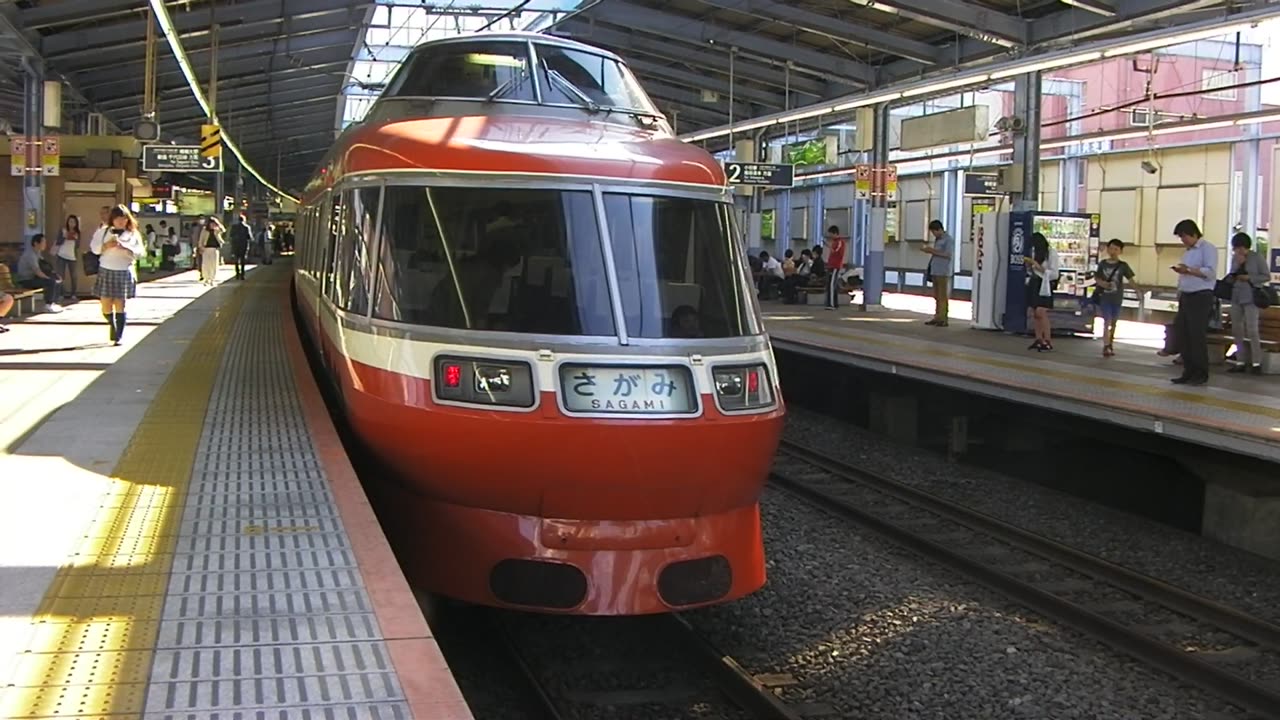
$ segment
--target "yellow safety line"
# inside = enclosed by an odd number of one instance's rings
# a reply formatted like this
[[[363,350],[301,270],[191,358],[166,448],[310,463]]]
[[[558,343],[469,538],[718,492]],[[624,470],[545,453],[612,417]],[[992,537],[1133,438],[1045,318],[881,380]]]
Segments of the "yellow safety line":
[[[0,698],[0,718],[142,716],[147,687],[187,491],[213,387],[234,322],[244,301],[244,292],[237,292],[200,328],[148,408],[114,470],[96,516],[72,557],[60,568],[35,617],[33,638],[20,660],[12,685]]]
[[[1280,420],[1280,409],[1221,398],[1211,394],[1192,393],[1153,387],[1142,383],[1114,379],[1059,370],[1039,365],[1032,365],[938,347],[934,343],[927,348],[930,355],[956,359],[996,368],[1032,372],[1037,375],[1132,392],[1167,400],[1181,400],[1193,405],[1210,405],[1221,409],[1266,417]],[[921,341],[912,342],[887,339],[886,334],[850,329],[831,329],[820,325],[814,320],[803,325],[791,324],[781,330],[793,329],[848,341],[865,342],[885,347],[919,351]],[[903,364],[914,364],[900,359],[876,357],[881,360]],[[784,340],[789,338],[771,329],[770,334]],[[855,348],[845,348],[849,353],[858,354]],[[1013,382],[999,383],[1013,387]],[[962,374],[953,369],[949,369],[956,374]]]

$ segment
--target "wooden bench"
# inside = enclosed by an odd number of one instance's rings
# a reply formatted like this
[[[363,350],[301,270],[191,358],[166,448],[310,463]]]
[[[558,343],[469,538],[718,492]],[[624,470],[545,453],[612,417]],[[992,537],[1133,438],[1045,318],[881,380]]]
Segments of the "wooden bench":
[[[1272,306],[1262,310],[1259,319],[1259,333],[1264,357],[1259,360],[1265,372],[1272,372],[1271,365],[1277,361],[1276,353],[1280,353],[1280,307]],[[1222,334],[1211,336],[1210,342],[1211,346],[1222,345],[1222,353],[1225,359],[1226,348],[1232,346],[1234,342],[1229,314],[1224,312],[1223,327]]]
[[[42,296],[41,291],[22,288],[15,283],[10,269],[6,264],[0,263],[0,291],[13,296],[15,300],[15,316],[35,313],[37,298]]]

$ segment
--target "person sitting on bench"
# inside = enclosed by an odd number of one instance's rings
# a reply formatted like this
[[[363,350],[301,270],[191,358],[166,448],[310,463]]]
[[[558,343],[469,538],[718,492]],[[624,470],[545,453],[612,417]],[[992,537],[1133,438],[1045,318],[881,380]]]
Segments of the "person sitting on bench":
[[[61,293],[61,278],[55,274],[51,263],[44,259],[46,241],[44,233],[37,233],[30,239],[30,244],[19,260],[17,268],[17,279],[20,287],[43,290],[45,309],[50,313],[60,313],[63,309],[58,303]]]

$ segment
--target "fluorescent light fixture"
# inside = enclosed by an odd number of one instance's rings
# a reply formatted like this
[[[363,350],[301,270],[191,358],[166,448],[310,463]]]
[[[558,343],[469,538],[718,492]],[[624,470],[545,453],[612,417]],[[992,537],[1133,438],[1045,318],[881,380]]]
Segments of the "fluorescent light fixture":
[[[834,107],[827,107],[805,112],[798,112],[779,118],[776,122],[779,124],[817,117],[834,111]]]
[[[903,96],[901,92],[891,92],[877,95],[863,97],[844,104],[835,106],[833,111],[840,111],[874,105],[892,101],[898,99]]]
[[[1012,77],[1028,73],[1052,69],[1072,65],[1088,63],[1103,58],[1103,53],[1098,51],[1078,55],[1074,55],[1006,69],[993,72],[990,76],[992,80]]]
[[[1252,22],[1213,29],[1200,30],[1166,37],[1159,37],[1122,46],[1104,52],[1103,56],[1108,58],[1133,54],[1146,51],[1240,32],[1253,26]]]
[[[964,77],[942,82],[934,83],[922,87],[905,90],[901,93],[902,97],[910,97],[943,91],[981,83],[987,81],[991,76],[987,74],[981,74],[977,75]]]
[[[1235,125],[1246,125],[1280,121],[1280,114],[1271,114],[1239,119],[1235,121]]]
[[[1211,122],[1178,127],[1173,127],[1161,128],[1153,130],[1152,134],[1158,136],[1203,130],[1208,130],[1234,126],[1236,121],[1228,120],[1226,121]]]
[[[179,35],[172,24],[172,20],[163,0],[150,0],[154,15],[164,34],[173,55],[184,75],[195,99],[206,116],[212,115],[209,104],[181,43]],[[224,126],[221,131],[223,145],[232,152],[244,169],[264,186],[279,196],[297,202],[298,200],[266,180],[244,157],[238,147],[233,141]]]
[[[766,119],[747,123],[740,125],[734,125],[732,129],[735,132],[742,132],[760,128],[772,125],[777,122],[773,119]]]
[[[1097,0],[1060,0],[1065,4],[1074,7],[1106,17],[1113,17],[1118,13],[1108,6]]]

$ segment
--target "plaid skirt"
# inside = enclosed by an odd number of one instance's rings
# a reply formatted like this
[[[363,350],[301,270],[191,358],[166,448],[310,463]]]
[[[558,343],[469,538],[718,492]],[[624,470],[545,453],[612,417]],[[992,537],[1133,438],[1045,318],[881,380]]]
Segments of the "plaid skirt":
[[[95,293],[99,298],[120,299],[134,298],[136,294],[136,280],[131,270],[113,270],[100,268],[96,278]]]

